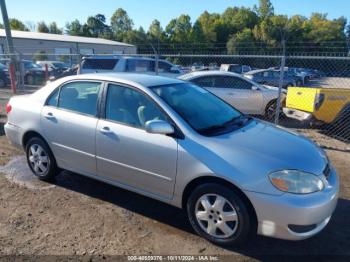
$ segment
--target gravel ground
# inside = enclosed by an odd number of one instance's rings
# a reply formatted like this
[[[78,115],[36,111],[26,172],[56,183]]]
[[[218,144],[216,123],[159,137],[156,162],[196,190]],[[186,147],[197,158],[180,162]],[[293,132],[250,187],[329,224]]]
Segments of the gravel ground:
[[[285,241],[258,236],[243,246],[227,248],[218,247],[197,236],[190,227],[185,215],[181,210],[130,192],[68,172],[61,172],[51,184],[35,180],[26,166],[22,151],[16,149],[9,145],[3,131],[4,116],[0,121],[0,191],[0,255],[83,255],[85,259],[90,256],[131,255],[230,255],[227,260],[262,260],[269,255],[323,255],[350,255],[350,176],[349,171],[350,145],[312,130],[304,129],[299,131],[318,142],[326,151],[341,177],[341,193],[338,206],[332,219],[324,231],[311,239],[298,242]]]

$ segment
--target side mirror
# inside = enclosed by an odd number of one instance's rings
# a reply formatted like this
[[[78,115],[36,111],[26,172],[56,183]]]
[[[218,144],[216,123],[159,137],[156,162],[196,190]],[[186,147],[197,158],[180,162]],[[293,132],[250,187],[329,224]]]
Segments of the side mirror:
[[[145,126],[146,130],[146,132],[153,134],[158,134],[169,135],[174,134],[175,131],[173,126],[167,122],[162,120],[152,120],[147,122],[146,122]]]

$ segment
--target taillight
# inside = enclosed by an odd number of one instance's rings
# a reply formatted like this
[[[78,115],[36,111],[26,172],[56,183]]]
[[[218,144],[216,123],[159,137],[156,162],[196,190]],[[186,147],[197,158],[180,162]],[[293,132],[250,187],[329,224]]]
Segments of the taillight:
[[[323,94],[316,94],[315,103],[315,109],[318,110],[320,108],[324,101],[325,97],[325,95]]]
[[[7,114],[11,112],[12,108],[12,106],[8,103],[7,102],[6,108],[6,112]]]

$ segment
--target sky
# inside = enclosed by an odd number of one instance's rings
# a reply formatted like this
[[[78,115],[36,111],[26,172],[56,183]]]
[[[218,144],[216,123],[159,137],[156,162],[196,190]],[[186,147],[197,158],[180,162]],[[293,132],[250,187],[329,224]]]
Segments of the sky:
[[[87,17],[93,15],[100,13],[105,15],[108,20],[116,9],[120,7],[126,10],[134,22],[136,29],[140,26],[147,30],[152,20],[157,19],[161,22],[163,29],[171,19],[183,14],[190,14],[193,23],[199,15],[206,10],[209,12],[223,12],[227,7],[238,6],[253,7],[259,0],[54,0],[6,0],[9,18],[17,18],[26,23],[36,24],[39,21],[51,22],[56,21],[60,27],[64,27],[66,23],[77,19],[84,23]],[[337,18],[341,16],[346,16],[350,21],[350,0],[272,0],[275,9],[275,13],[289,15],[300,14],[308,17],[313,12],[328,13],[329,18]]]

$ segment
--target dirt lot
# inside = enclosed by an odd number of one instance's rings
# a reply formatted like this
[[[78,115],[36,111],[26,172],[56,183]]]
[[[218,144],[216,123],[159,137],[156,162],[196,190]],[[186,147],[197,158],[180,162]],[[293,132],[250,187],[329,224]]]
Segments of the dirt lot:
[[[120,189],[68,172],[61,172],[52,184],[36,181],[30,177],[23,157],[13,157],[22,156],[22,152],[10,146],[4,135],[3,124],[5,120],[4,115],[0,121],[0,165],[7,165],[7,170],[12,170],[12,175],[20,175],[20,183],[4,173],[0,174],[0,255],[73,255],[77,254],[86,256],[117,255],[167,255],[171,254],[204,255],[208,254],[223,255],[234,255],[233,259],[248,260],[262,259],[270,255],[350,255],[350,176],[349,172],[350,145],[310,130],[299,130],[318,142],[327,152],[341,178],[341,196],[334,216],[325,230],[314,238],[299,242],[291,242],[262,237],[257,237],[243,246],[226,249],[210,244],[196,235],[189,226],[185,214],[180,210],[145,197]],[[6,102],[4,92],[0,104]]]

